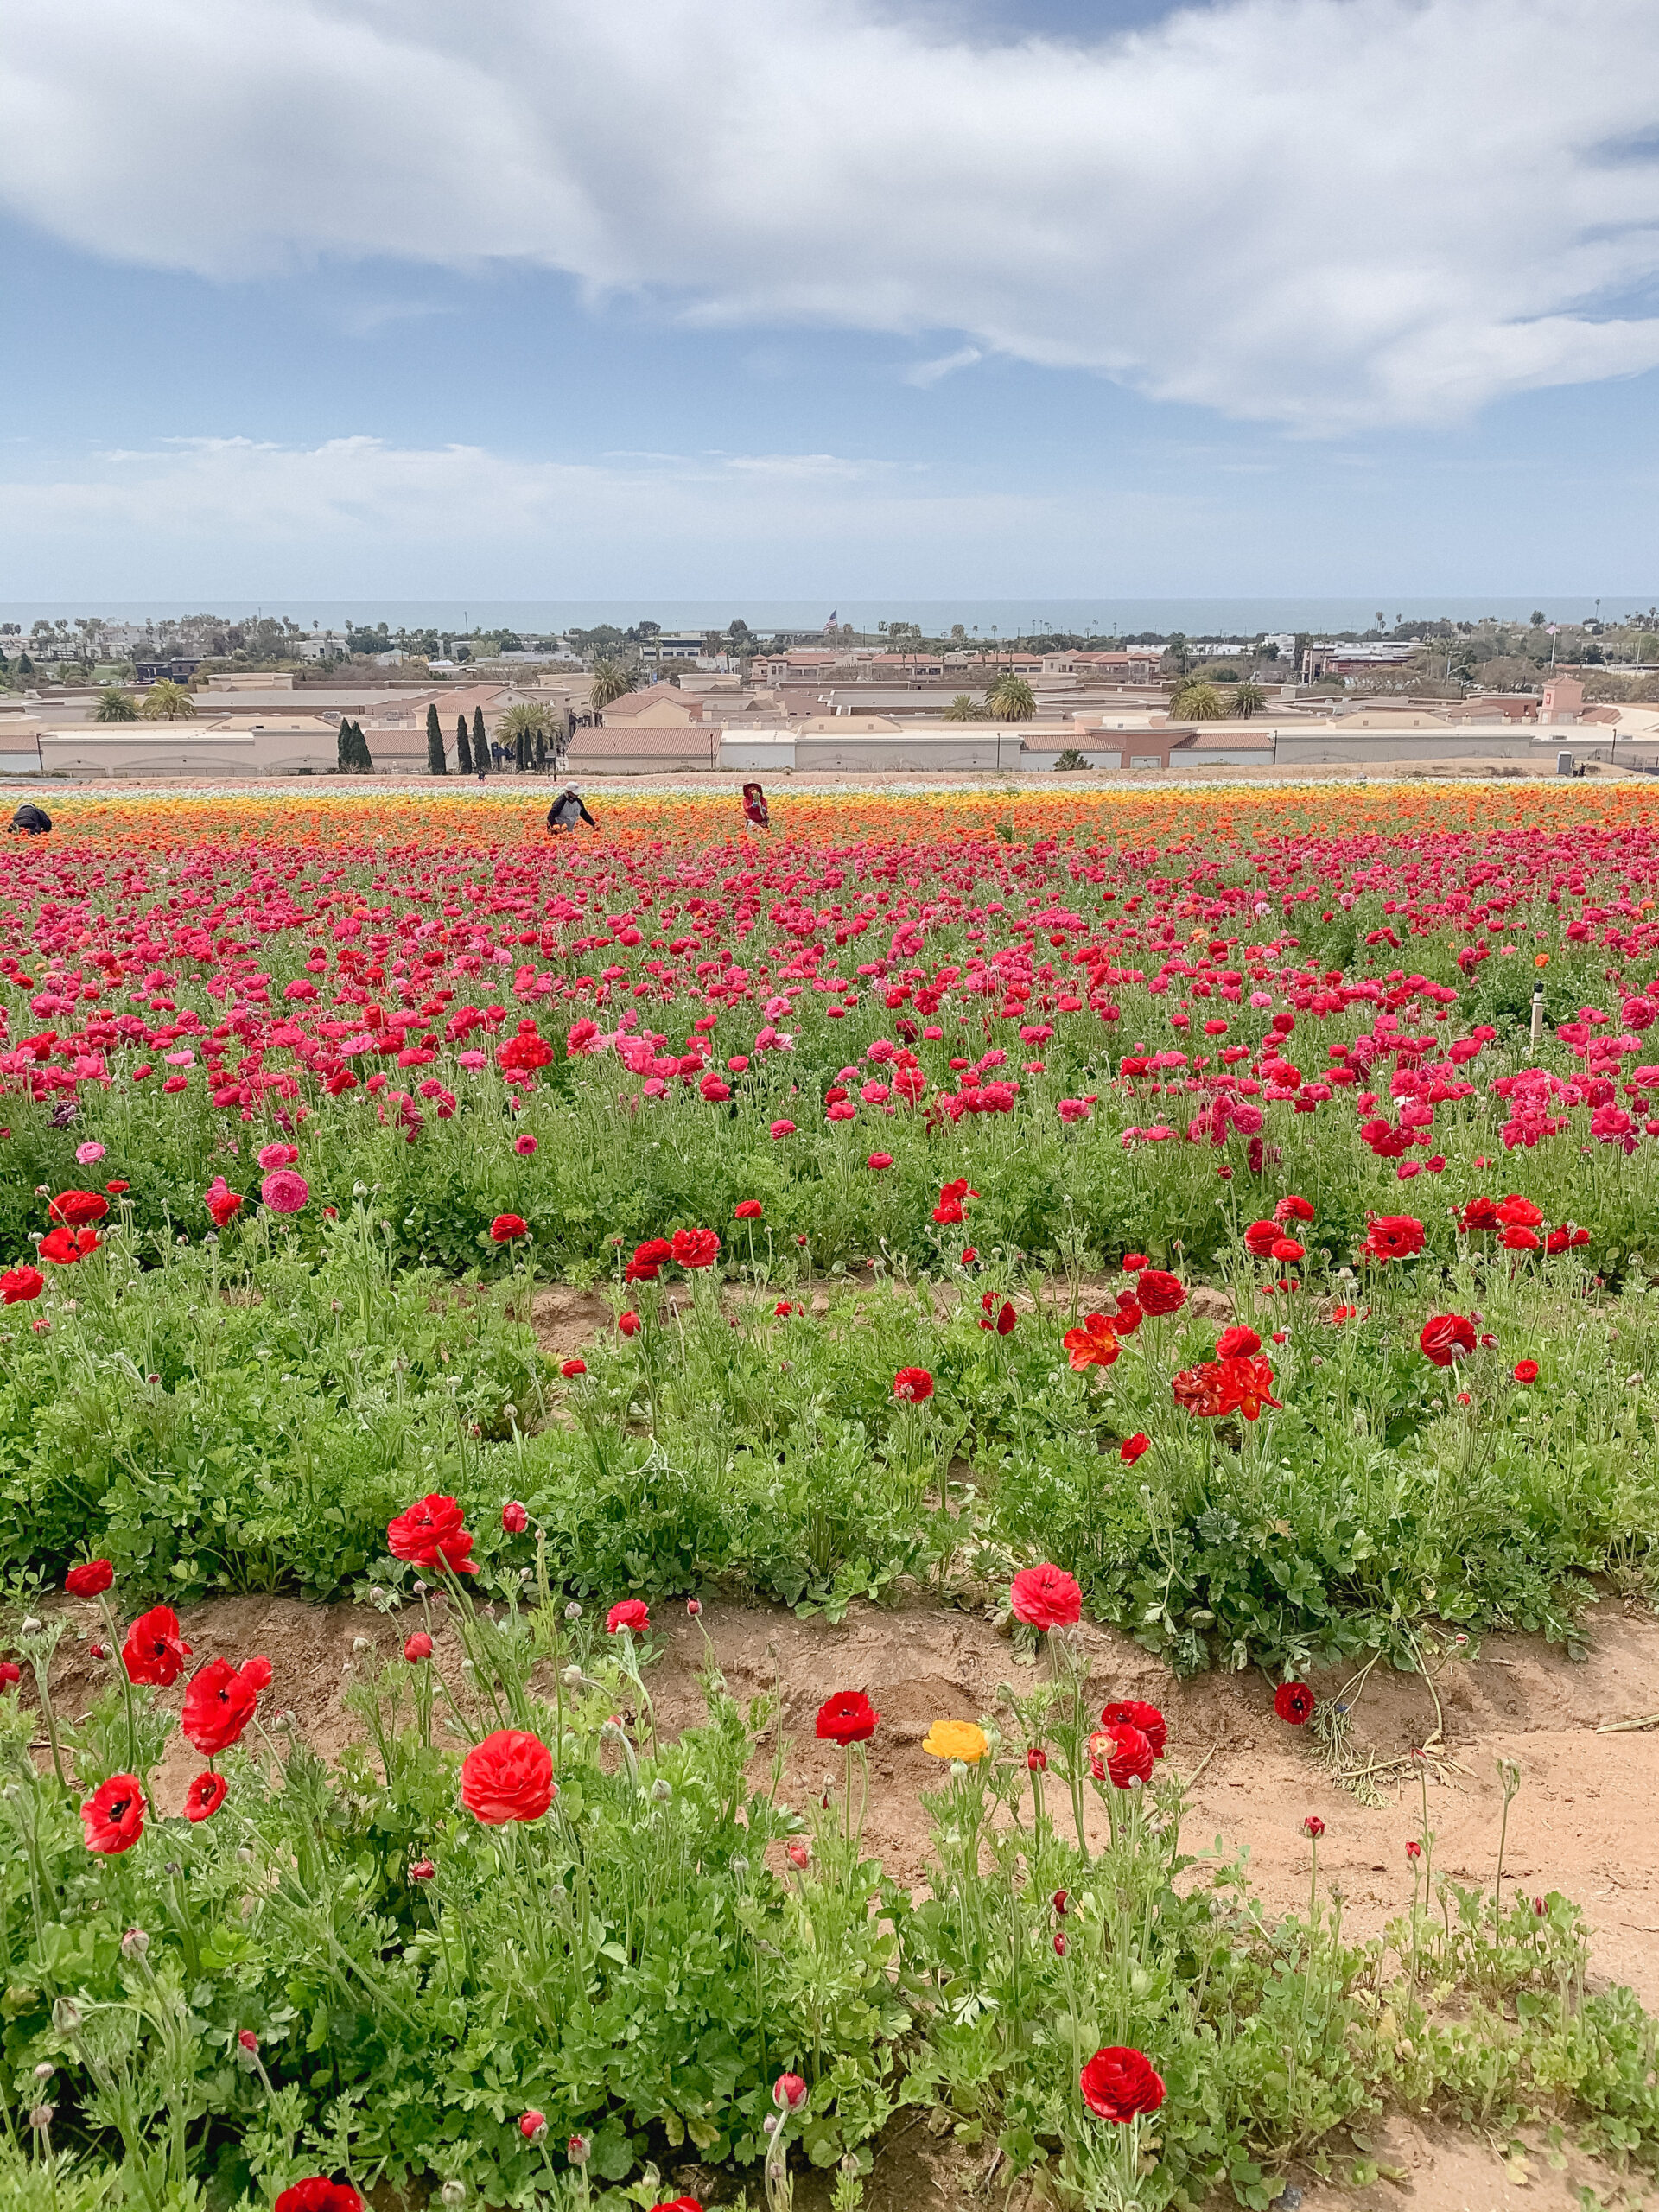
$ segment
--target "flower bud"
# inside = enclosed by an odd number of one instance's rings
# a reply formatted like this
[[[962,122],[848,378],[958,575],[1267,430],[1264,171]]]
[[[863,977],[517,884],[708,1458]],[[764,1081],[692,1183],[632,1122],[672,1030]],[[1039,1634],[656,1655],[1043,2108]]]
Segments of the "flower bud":
[[[423,1630],[412,1633],[406,1640],[404,1648],[404,1659],[411,1664],[430,1659],[434,1648],[432,1637]]]
[[[258,2048],[258,2039],[255,2032],[248,2029],[245,2029],[239,2031],[238,2038],[238,2044],[243,2050],[251,2053],[257,2051]]]
[[[538,2110],[532,2109],[524,2113],[518,2123],[520,2133],[527,2141],[538,2145],[544,2140],[548,2132],[548,2125],[545,2115]]]
[[[73,2034],[79,2031],[83,2023],[83,2016],[79,2007],[71,1998],[60,1997],[54,2003],[53,2010],[54,2024],[60,2033]]]
[[[50,2079],[54,2070],[53,2064],[49,2062],[41,2061],[33,2070],[33,2080],[42,2082]]]
[[[43,2134],[49,2129],[56,2109],[52,2104],[42,2102],[30,2108],[28,2116],[29,2127]]]
[[[355,1655],[372,1650],[374,1647],[372,1638],[359,1635],[353,1637],[352,1652]]]
[[[563,1616],[566,1620],[573,1623],[581,1618],[582,1615],[582,1609],[578,1602],[572,1600],[567,1603],[563,1610]]]
[[[796,2074],[786,2072],[778,2077],[773,2086],[773,2103],[780,2111],[797,2112],[807,2099],[807,2086],[804,2079]]]
[[[423,1882],[434,1878],[437,1871],[435,1863],[426,1858],[411,1861],[408,1869],[409,1878],[412,1881]]]
[[[665,1779],[658,1778],[652,1783],[650,1794],[654,1802],[660,1803],[668,1802],[673,1795],[671,1786]]]
[[[124,1957],[143,1960],[146,1957],[149,1948],[150,1940],[146,1931],[139,1927],[133,1927],[127,1929],[121,1940],[121,1948]]]
[[[567,2156],[571,2164],[580,2169],[587,2164],[591,2151],[591,2145],[588,2139],[578,2133],[573,2133],[567,2141]]]
[[[465,2184],[458,2179],[452,2179],[444,2183],[440,2192],[441,2201],[448,2208],[457,2208],[465,2202],[467,2192]]]

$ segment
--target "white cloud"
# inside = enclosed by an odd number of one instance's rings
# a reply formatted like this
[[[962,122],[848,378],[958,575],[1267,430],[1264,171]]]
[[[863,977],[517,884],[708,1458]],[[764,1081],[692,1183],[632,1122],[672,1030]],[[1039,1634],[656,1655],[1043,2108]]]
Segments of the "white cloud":
[[[906,381],[918,388],[928,389],[953,373],[977,365],[984,357],[978,347],[968,346],[945,355],[916,364],[906,372]]]
[[[37,595],[61,569],[67,590],[118,595],[140,575],[152,593],[320,591],[414,591],[605,592],[671,587],[690,575],[731,576],[735,588],[776,591],[785,569],[816,593],[822,565],[913,559],[941,545],[1051,548],[1077,518],[1044,496],[938,487],[918,470],[827,454],[614,454],[594,464],[529,459],[473,446],[403,448],[368,436],[294,448],[241,438],[181,439],[152,449],[95,454],[78,467],[0,481],[0,595]],[[1128,498],[1121,510],[1128,529],[1142,518],[1141,502]]]
[[[319,257],[391,257],[457,267],[510,261],[569,270],[593,289],[640,289],[698,320],[957,334],[968,349],[1102,371],[1152,395],[1310,429],[1453,418],[1505,391],[1634,373],[1659,363],[1659,319],[1636,307],[1659,268],[1659,162],[1645,146],[1659,62],[1659,12],[1649,0],[1228,0],[1097,44],[988,43],[856,0],[11,0],[0,87],[0,200],[63,239],[101,254],[227,276]]]

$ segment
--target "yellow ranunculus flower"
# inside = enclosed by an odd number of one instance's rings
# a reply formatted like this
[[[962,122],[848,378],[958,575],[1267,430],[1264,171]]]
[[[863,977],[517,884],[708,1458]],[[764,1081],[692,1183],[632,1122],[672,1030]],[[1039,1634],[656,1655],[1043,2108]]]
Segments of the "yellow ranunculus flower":
[[[940,1719],[933,1723],[921,1746],[925,1752],[939,1759],[976,1764],[985,1756],[989,1745],[985,1733],[976,1724]]]

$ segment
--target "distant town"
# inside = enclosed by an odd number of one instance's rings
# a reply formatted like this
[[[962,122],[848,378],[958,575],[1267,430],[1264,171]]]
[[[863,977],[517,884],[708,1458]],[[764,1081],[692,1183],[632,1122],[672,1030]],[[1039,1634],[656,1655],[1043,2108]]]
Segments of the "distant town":
[[[690,774],[1251,774],[1376,767],[1435,772],[1589,774],[1659,772],[1659,608],[1623,622],[1391,621],[1383,609],[1365,632],[1210,637],[1169,634],[982,636],[960,624],[932,637],[903,619],[859,632],[831,617],[815,632],[755,632],[740,616],[721,631],[669,631],[651,621],[550,634],[308,627],[275,615],[245,622],[208,613],[138,626],[88,617],[0,626],[0,775],[35,780],[203,780],[336,775],[613,777]]]

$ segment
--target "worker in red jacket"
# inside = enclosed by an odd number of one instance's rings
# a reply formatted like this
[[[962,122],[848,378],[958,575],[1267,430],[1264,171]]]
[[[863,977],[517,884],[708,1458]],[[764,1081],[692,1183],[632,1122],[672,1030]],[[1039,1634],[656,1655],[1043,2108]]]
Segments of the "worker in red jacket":
[[[747,823],[752,827],[763,830],[769,827],[769,810],[762,786],[757,782],[745,783],[742,791],[742,806]]]

